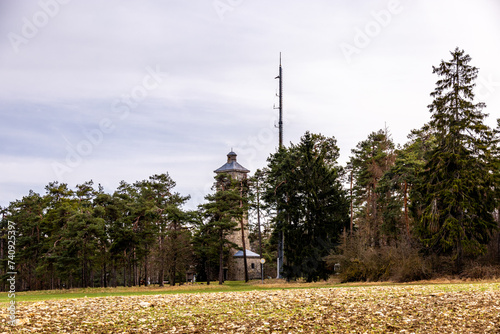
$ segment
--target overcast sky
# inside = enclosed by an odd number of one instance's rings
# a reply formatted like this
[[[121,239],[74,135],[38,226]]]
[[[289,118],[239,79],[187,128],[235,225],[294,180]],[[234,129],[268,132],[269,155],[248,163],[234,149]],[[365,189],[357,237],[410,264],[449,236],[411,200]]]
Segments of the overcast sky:
[[[107,192],[113,192],[121,180],[131,183],[167,171],[177,183],[176,191],[193,197],[188,206],[194,208],[210,190],[215,170],[226,162],[226,155],[232,148],[238,155],[238,162],[252,171],[265,166],[267,157],[277,148],[277,104],[279,54],[282,53],[284,100],[284,143],[297,143],[306,130],[335,137],[341,150],[341,164],[348,160],[352,149],[371,132],[388,126],[395,143],[404,144],[408,133],[429,120],[428,104],[437,79],[431,68],[450,58],[450,52],[458,46],[472,57],[472,65],[480,68],[477,92],[478,101],[487,103],[488,124],[493,125],[500,114],[500,0],[427,0],[417,1],[359,0],[264,1],[260,0],[100,0],[0,0],[0,206],[28,195],[30,188],[43,195],[45,185],[52,181],[66,182],[71,187],[89,180],[102,184]]]

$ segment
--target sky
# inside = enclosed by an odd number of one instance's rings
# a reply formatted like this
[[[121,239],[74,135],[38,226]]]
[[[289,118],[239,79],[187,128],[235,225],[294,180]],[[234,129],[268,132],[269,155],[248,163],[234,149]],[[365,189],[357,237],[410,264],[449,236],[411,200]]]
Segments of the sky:
[[[238,162],[253,172],[265,166],[267,157],[278,147],[277,77],[281,55],[283,73],[283,100],[284,144],[297,143],[306,131],[336,137],[343,165],[349,158],[352,149],[372,132],[388,127],[395,144],[404,144],[410,131],[429,121],[428,105],[438,77],[432,73],[432,67],[450,58],[450,52],[458,46],[472,57],[471,65],[479,68],[476,92],[477,101],[486,102],[487,124],[493,127],[500,115],[500,0],[358,0],[265,1],[261,0],[105,0],[0,0],[0,206],[5,206],[33,191],[44,194],[48,182],[67,183],[70,189],[91,179],[111,194],[122,180],[132,184],[155,174],[168,173],[177,184],[175,190],[192,198],[185,207],[196,208],[210,191],[215,170],[226,162],[226,154],[233,149],[238,155]]]

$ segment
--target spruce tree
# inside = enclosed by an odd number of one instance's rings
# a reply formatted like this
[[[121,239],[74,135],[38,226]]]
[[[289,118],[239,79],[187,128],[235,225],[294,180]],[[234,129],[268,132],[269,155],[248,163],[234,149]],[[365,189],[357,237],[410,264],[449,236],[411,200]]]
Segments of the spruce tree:
[[[330,138],[306,132],[298,145],[291,144],[290,148],[282,148],[268,159],[266,190],[264,200],[275,208],[278,213],[275,222],[282,221],[281,227],[284,235],[284,251],[285,255],[284,270],[284,275],[288,280],[303,277],[309,282],[327,278],[330,272],[326,266],[325,257],[330,254],[340,235],[347,226],[349,221],[348,214],[348,204],[345,191],[342,187],[340,181],[342,170],[337,164],[339,152],[335,138]]]
[[[417,232],[424,245],[429,251],[452,255],[458,271],[462,268],[464,256],[476,256],[484,253],[492,231],[495,227],[495,222],[492,214],[495,208],[495,202],[491,154],[491,131],[483,122],[486,116],[482,111],[486,104],[480,102],[475,103],[473,90],[478,71],[476,67],[469,65],[471,57],[457,47],[451,54],[452,60],[442,61],[438,67],[433,67],[433,72],[439,76],[435,89],[430,95],[435,99],[428,107],[432,114],[430,124],[436,138],[436,146],[429,152],[417,191],[421,196],[412,203],[421,213],[417,223]]]

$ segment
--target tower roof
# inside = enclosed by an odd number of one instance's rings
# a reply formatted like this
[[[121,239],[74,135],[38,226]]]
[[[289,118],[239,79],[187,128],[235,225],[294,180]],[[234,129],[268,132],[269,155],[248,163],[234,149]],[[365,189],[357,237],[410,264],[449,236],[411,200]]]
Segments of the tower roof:
[[[246,250],[245,255],[246,253],[246,257],[256,258],[260,258],[261,256],[258,254],[250,250]],[[240,250],[234,254],[233,257],[242,257],[244,256],[244,252],[241,250]]]
[[[214,172],[218,174],[221,173],[228,172],[232,172],[249,173],[250,171],[238,163],[236,158],[237,156],[238,155],[234,152],[232,151],[227,154],[228,159],[227,163],[222,166],[216,170]]]

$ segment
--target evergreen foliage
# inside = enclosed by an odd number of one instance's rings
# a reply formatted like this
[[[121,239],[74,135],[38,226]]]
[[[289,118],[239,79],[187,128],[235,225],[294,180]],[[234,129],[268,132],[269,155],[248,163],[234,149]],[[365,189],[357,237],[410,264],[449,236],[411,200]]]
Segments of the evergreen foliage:
[[[266,171],[258,169],[248,181],[249,191],[248,196],[249,210],[248,214],[249,218],[249,239],[250,243],[257,252],[266,262],[263,267],[264,271],[264,277],[272,277],[276,275],[277,265],[274,260],[277,256],[277,240],[273,236],[272,217],[276,216],[271,206],[266,203],[263,198],[266,184]]]
[[[327,278],[331,272],[327,269],[325,259],[339,239],[340,235],[348,223],[348,205],[345,191],[340,184],[341,168],[337,165],[338,151],[335,139],[306,132],[299,144],[281,149],[268,159],[269,163],[267,173],[267,188],[264,198],[269,205],[273,205],[277,213],[275,224],[276,230],[280,227],[284,235],[284,250],[286,257],[284,265],[284,274],[287,279],[295,279],[303,276],[308,282]]]
[[[496,225],[493,216],[497,200],[494,193],[494,178],[495,168],[491,157],[492,131],[483,122],[486,116],[482,111],[486,104],[479,102],[475,104],[473,90],[478,71],[476,67],[469,65],[471,57],[458,48],[451,52],[452,57],[451,61],[442,61],[438,67],[433,67],[433,72],[439,76],[435,89],[430,95],[435,99],[428,107],[432,114],[430,124],[436,139],[436,146],[428,152],[426,165],[420,176],[420,182],[416,190],[420,197],[415,199],[413,205],[421,214],[417,220],[417,233],[428,251],[452,255],[456,262],[457,270],[461,269],[464,257],[484,254],[491,234]]]
[[[353,203],[355,210],[355,223],[366,243],[372,247],[379,247],[382,237],[381,232],[388,234],[394,233],[395,225],[392,221],[398,218],[393,218],[389,219],[392,204],[388,200],[390,196],[389,189],[381,194],[378,190],[379,183],[385,173],[391,168],[394,163],[395,155],[393,151],[394,145],[388,134],[388,130],[380,130],[377,132],[372,132],[367,139],[359,143],[352,151],[353,155],[350,161],[354,182],[353,188],[354,198]],[[383,197],[387,197],[384,202]]]
[[[283,231],[285,260],[283,273],[287,280],[305,278],[308,282],[327,278],[340,263],[342,280],[375,280],[384,279],[411,280],[431,277],[433,273],[468,273],[476,279],[487,267],[500,264],[500,118],[494,130],[485,125],[485,104],[474,100],[474,90],[478,69],[470,65],[471,57],[457,47],[449,61],[443,61],[432,71],[439,76],[429,107],[432,119],[420,129],[413,130],[407,143],[396,148],[387,130],[374,131],[354,148],[347,168],[353,187],[350,199],[343,184],[348,174],[338,165],[339,151],[335,138],[306,132],[299,142],[270,155],[267,167],[247,180],[234,179],[228,173],[217,175],[213,190],[195,212],[182,209],[190,197],[174,192],[176,184],[166,172],[132,184],[122,181],[114,193],[106,193],[101,186],[89,181],[70,189],[66,183],[52,182],[45,187],[45,195],[32,192],[0,209],[0,290],[5,290],[9,258],[7,237],[10,221],[16,227],[16,291],[97,286],[128,286],[155,283],[162,285],[165,279],[173,286],[195,270],[198,277],[209,281],[217,276],[222,285],[230,247],[234,247],[234,233],[242,228],[247,214],[253,249],[263,255],[268,270],[275,270],[277,235]],[[354,234],[349,233],[349,199],[353,207]],[[465,267],[467,260],[487,262],[485,267]]]
[[[223,284],[224,280],[224,274],[223,269],[226,262],[228,247],[233,247],[237,246],[228,238],[235,231],[239,230],[239,223],[243,218],[244,213],[247,208],[247,202],[246,198],[243,194],[246,188],[246,180],[242,181],[232,178],[230,174],[222,173],[215,177],[216,181],[213,188],[215,192],[206,196],[207,203],[200,205],[200,209],[202,216],[207,222],[201,226],[204,232],[198,236],[206,236],[207,240],[200,240],[203,249],[209,254],[215,253],[214,249],[218,250],[219,260],[219,275],[218,273],[219,284]],[[208,279],[210,278],[207,273]]]
[[[383,206],[382,213],[382,217],[383,223],[381,227],[381,233],[386,236],[389,242],[397,242],[403,240],[410,241],[412,236],[411,229],[413,225],[413,221],[409,206],[410,200],[410,196],[416,184],[419,183],[419,174],[422,170],[425,163],[425,155],[430,149],[434,142],[434,137],[429,130],[425,128],[421,130],[414,130],[408,137],[410,141],[394,152],[394,162],[390,168],[384,173],[377,186],[376,191],[379,196],[378,202]]]
[[[190,263],[191,237],[185,227],[192,219],[192,213],[185,212],[180,208],[188,198],[172,192],[175,182],[165,173],[131,185],[123,181],[114,195],[106,194],[100,186],[95,190],[92,180],[78,186],[73,190],[63,183],[53,182],[46,186],[46,194],[42,196],[33,192],[19,200],[13,202],[3,210],[1,225],[2,255],[4,245],[5,231],[9,221],[16,225],[16,261],[18,273],[18,290],[49,289],[78,287],[130,285],[148,284],[150,280],[163,282],[163,269],[167,270],[171,280],[177,275],[184,273]],[[2,273],[6,272],[6,257],[1,258]],[[170,249],[161,246],[161,242],[172,245]],[[152,276],[152,271],[160,274],[156,277]],[[167,262],[165,254],[169,257]]]

